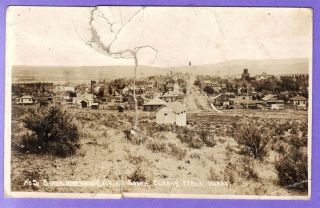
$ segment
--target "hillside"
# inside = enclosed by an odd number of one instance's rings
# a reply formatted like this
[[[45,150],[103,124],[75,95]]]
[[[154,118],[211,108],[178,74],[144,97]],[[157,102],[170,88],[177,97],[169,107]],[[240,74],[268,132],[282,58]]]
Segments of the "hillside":
[[[133,77],[134,71],[133,72],[134,66],[89,66],[61,67],[35,66],[13,66],[13,81],[68,81],[79,82],[94,79],[112,79],[122,77]],[[250,74],[253,75],[260,74],[264,72],[277,75],[278,74],[308,73],[309,64],[307,59],[279,59],[275,60],[235,60],[212,64],[196,66],[192,66],[192,73],[197,74],[204,74],[225,76],[226,75],[240,75],[244,68],[248,68]],[[147,76],[167,73],[171,71],[176,72],[189,72],[190,66],[182,66],[166,68],[146,66],[139,66],[138,71],[138,76]]]

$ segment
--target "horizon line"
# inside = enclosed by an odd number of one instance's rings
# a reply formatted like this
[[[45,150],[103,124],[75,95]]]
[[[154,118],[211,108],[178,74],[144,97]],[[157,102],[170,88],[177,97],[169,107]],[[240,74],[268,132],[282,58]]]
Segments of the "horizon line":
[[[310,58],[283,58],[275,59],[272,58],[268,59],[234,59],[218,62],[212,63],[198,64],[192,65],[192,61],[191,60],[191,65],[183,65],[163,66],[159,66],[147,65],[139,64],[138,66],[148,67],[159,68],[171,68],[195,66],[199,66],[212,65],[218,64],[235,61],[267,61],[286,60],[307,60],[309,63]],[[11,67],[53,67],[51,68],[58,67],[70,67],[68,68],[77,67],[122,67],[135,66],[133,65],[32,65],[16,64],[12,64]]]

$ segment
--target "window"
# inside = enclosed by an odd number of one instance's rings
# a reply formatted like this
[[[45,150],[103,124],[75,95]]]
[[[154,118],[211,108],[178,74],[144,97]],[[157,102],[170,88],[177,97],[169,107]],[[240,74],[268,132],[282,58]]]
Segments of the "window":
[[[164,116],[167,116],[167,113],[164,113]]]

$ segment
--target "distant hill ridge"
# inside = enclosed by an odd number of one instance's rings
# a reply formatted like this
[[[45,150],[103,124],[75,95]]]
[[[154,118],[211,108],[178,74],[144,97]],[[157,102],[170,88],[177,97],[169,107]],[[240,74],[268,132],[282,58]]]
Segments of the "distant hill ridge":
[[[271,59],[269,60],[235,60],[212,64],[189,66],[163,67],[139,66],[137,72],[138,76],[146,76],[163,74],[168,73],[171,71],[176,72],[190,72],[190,67],[193,74],[199,74],[218,75],[223,76],[230,75],[232,76],[241,74],[244,68],[247,68],[252,76],[265,72],[268,74],[275,74],[273,75],[285,74],[308,73],[309,67],[308,59]],[[59,67],[53,66],[29,66],[15,65],[12,72],[13,77],[13,81],[22,81],[26,80],[41,81],[77,81],[95,79],[111,79],[123,77],[133,77],[134,73],[134,66],[63,66]]]

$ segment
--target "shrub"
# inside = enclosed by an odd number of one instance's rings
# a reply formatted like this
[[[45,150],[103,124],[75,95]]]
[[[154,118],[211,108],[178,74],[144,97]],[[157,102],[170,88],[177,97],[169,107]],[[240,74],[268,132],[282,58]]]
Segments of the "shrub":
[[[168,146],[170,150],[170,154],[179,160],[180,160],[184,159],[187,153],[188,152],[184,149],[180,148],[176,145],[171,143],[169,143]]]
[[[236,133],[236,131],[238,124],[239,123],[233,122],[230,127],[230,131],[231,135],[237,134]]]
[[[302,123],[300,127],[300,132],[301,130],[302,136],[303,136],[307,137],[308,135],[308,123],[306,122],[304,123]]]
[[[179,138],[182,143],[187,143],[189,146],[190,147],[194,148],[199,149],[204,145],[204,143],[198,134],[193,130],[186,128],[181,128],[179,129],[178,130],[177,137]]]
[[[234,184],[235,182],[235,178],[236,178],[235,174],[236,166],[233,164],[229,162],[225,167],[224,170],[224,181],[226,181],[230,183],[230,184]]]
[[[291,148],[289,152],[281,157],[280,159],[275,162],[275,168],[277,172],[279,181],[279,185],[288,189],[299,190],[297,191],[306,192],[308,189],[308,164],[307,155],[304,153],[295,148]]]
[[[285,134],[285,132],[284,128],[281,127],[283,126],[278,126],[280,127],[275,128],[275,132],[277,136],[278,134],[280,136]]]
[[[124,132],[125,138],[133,144],[137,144],[139,145],[145,142],[146,139],[144,135],[141,134],[137,131],[133,129],[127,129],[129,130],[124,130]]]
[[[247,157],[246,157],[240,162],[241,166],[241,171],[239,171],[240,176],[248,180],[252,180],[257,181],[259,177],[258,176],[257,172],[254,169],[254,161],[251,160],[254,160]]]
[[[185,143],[189,143],[192,138],[192,136],[194,133],[193,131],[188,129],[189,128],[183,127],[179,128],[177,130],[177,136],[181,141],[181,142]]]
[[[308,137],[303,135],[300,136],[296,135],[291,135],[290,140],[290,144],[296,147],[296,148],[303,147],[307,147],[308,143]]]
[[[200,149],[204,144],[204,143],[198,135],[193,135],[195,136],[190,136],[190,139],[189,146],[193,148]]]
[[[294,127],[292,127],[290,133],[294,135],[298,134],[298,129]]]
[[[142,156],[129,155],[127,159],[128,159],[129,162],[134,165],[138,165],[145,161],[145,158]]]
[[[190,156],[190,158],[200,160],[201,156],[200,154],[196,153],[192,153]]]
[[[151,150],[151,151],[156,153],[159,152],[164,152],[162,153],[166,152],[167,148],[166,149],[166,145],[165,143],[153,141],[154,142],[151,142],[147,144],[147,148]]]
[[[278,136],[284,135],[286,131],[289,131],[289,128],[290,130],[292,126],[290,122],[288,121],[286,122],[276,126],[275,129],[275,131],[276,135],[280,135]]]
[[[61,107],[53,105],[47,108],[42,108],[38,110],[32,111],[29,116],[24,119],[25,127],[31,131],[31,134],[27,134],[22,137],[22,141],[23,149],[32,153],[47,153],[52,154],[58,156],[65,157],[74,154],[79,147],[80,146],[78,142],[79,138],[78,127],[73,123],[73,119],[67,112],[62,110]]]
[[[167,138],[162,134],[164,133],[158,132],[148,132],[150,137],[152,137],[158,140],[166,140]]]
[[[213,94],[214,93],[214,89],[210,86],[207,86],[203,88],[203,91],[207,93],[209,95]]]
[[[275,148],[275,151],[279,153],[280,154],[284,154],[286,150],[285,146],[281,144],[279,146]]]
[[[24,150],[28,152],[35,153],[40,153],[41,149],[42,145],[43,146],[42,142],[44,141],[40,141],[36,135],[34,134],[26,133],[28,134],[23,135],[21,139],[21,145],[20,147]]]
[[[219,174],[216,173],[212,167],[211,166],[209,173],[208,180],[211,181],[221,181],[221,173]]]
[[[201,130],[199,133],[201,140],[209,147],[214,147],[216,145],[216,141],[214,140],[214,136],[210,135],[210,132],[205,130]]]
[[[28,110],[27,108],[20,106],[16,105],[12,105],[12,116],[11,114],[12,120],[20,119],[18,118],[25,114]]]
[[[147,179],[144,172],[140,166],[136,168],[133,173],[129,176],[128,175],[128,179],[129,179],[134,182],[143,182],[147,181]]]
[[[263,157],[266,153],[266,147],[269,141],[270,141],[270,137],[268,136],[264,130],[259,128],[255,125],[243,124],[238,130],[238,136],[235,137],[235,141],[236,140],[238,144],[242,145],[245,147],[244,151],[248,153],[254,157],[255,158],[259,158]]]
[[[38,190],[39,188],[39,183],[42,177],[40,174],[40,172],[37,168],[36,170],[23,170],[20,176],[13,181],[18,183],[16,184],[20,187],[18,188],[25,188],[29,189],[30,188],[33,190]]]

